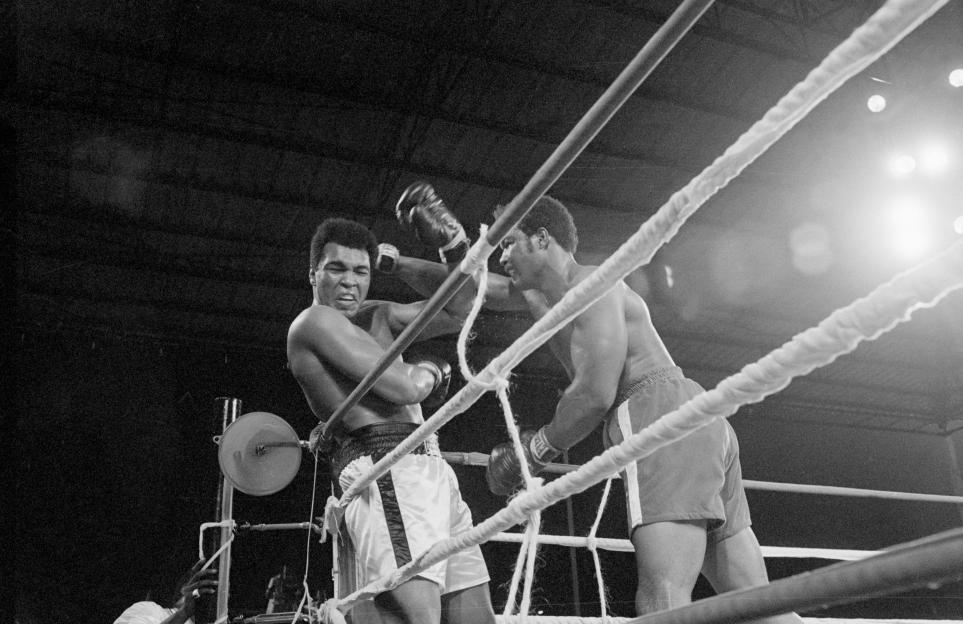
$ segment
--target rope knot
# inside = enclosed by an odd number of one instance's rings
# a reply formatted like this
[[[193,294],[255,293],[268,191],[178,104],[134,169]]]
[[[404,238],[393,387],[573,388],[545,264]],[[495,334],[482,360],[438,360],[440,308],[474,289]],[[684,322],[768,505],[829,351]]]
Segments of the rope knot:
[[[464,274],[473,275],[477,282],[480,277],[479,272],[483,271],[487,272],[488,263],[488,259],[495,247],[490,244],[487,240],[487,236],[488,224],[479,224],[479,238],[474,244],[470,246],[465,256],[459,265],[459,270]]]

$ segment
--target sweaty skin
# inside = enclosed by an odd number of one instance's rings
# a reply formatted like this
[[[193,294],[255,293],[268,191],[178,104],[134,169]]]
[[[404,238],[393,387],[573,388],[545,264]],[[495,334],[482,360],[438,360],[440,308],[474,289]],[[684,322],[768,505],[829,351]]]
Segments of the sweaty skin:
[[[308,272],[314,300],[312,305],[299,314],[289,328],[287,344],[288,363],[314,414],[323,422],[340,405],[382,357],[397,335],[418,315],[425,303],[402,304],[384,301],[366,301],[370,280],[370,259],[366,250],[352,248],[329,242],[324,247],[321,260]],[[383,623],[430,624],[494,624],[494,618],[487,582],[440,595],[440,586],[427,578],[415,577],[377,596],[372,603],[359,604],[352,613],[356,621]],[[432,392],[437,377],[426,367],[407,364],[398,356],[375,382],[371,389],[344,417],[331,433],[341,443],[348,433],[366,425],[384,423],[422,423],[423,417],[419,403]],[[443,311],[422,331],[421,338],[458,331],[461,323]]]
[[[312,411],[322,420],[327,418],[376,364],[401,330],[418,314],[425,302],[406,304],[377,300],[365,301],[370,284],[370,261],[365,251],[328,242],[323,258],[310,274],[315,303],[298,315],[289,329],[287,346],[289,367],[302,389]],[[358,404],[346,413],[335,435],[369,424],[387,422],[422,423],[423,417],[419,403],[431,392],[434,376],[422,367],[406,365],[400,356],[390,366]],[[424,338],[456,330],[458,323],[443,313],[425,330]]]
[[[614,400],[619,387],[630,382],[646,371],[674,364],[652,323],[648,308],[640,296],[621,282],[549,340],[550,349],[565,369],[571,382],[557,406],[555,417],[546,431],[551,442],[560,449],[569,448],[590,434],[604,417]],[[530,236],[515,227],[502,240],[500,261],[509,277],[489,275],[488,301],[499,301],[502,309],[527,309],[535,319],[540,318],[570,290],[592,273],[598,267],[577,264],[555,244],[549,246],[546,233],[540,232]]]
[[[560,450],[570,448],[597,428],[615,402],[619,388],[629,386],[649,372],[675,365],[653,324],[644,300],[621,282],[548,340],[551,350],[566,370],[570,383],[557,405],[553,420],[541,430],[549,445]],[[698,575],[702,573],[718,593],[769,583],[762,552],[750,526],[720,541],[708,542],[706,519],[682,519],[629,526],[636,559],[638,581],[635,598],[638,615],[688,604]],[[591,274],[596,267],[579,265],[571,252],[562,247],[544,227],[528,235],[516,226],[502,240],[500,261],[509,276],[489,275],[485,307],[497,310],[527,310],[538,320],[570,290]],[[443,267],[404,257],[398,265],[398,275],[420,292],[436,288],[445,275]],[[758,620],[767,624],[800,624],[802,620],[794,612]],[[458,293],[460,302],[469,299],[464,293]]]

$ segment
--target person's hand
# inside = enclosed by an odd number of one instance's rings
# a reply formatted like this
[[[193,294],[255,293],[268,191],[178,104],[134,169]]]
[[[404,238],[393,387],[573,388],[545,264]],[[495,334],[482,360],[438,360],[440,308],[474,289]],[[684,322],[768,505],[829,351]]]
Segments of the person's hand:
[[[421,354],[415,353],[409,355],[409,363],[426,369],[434,376],[433,390],[420,402],[424,409],[434,410],[444,404],[447,398],[452,374],[452,369],[450,363],[443,359],[430,354]]]
[[[218,583],[216,569],[201,569],[205,563],[205,559],[201,559],[192,566],[190,573],[190,577],[180,590],[183,600],[182,610],[187,618],[193,618],[196,607],[196,602],[201,596],[216,594]]]
[[[498,445],[492,449],[486,470],[486,481],[492,494],[507,496],[522,485],[522,478],[521,467],[512,442],[506,442]],[[522,448],[531,475],[535,476],[562,452],[549,443],[545,431],[545,426],[537,431],[525,430],[521,431],[519,435]]]
[[[419,181],[406,188],[396,205],[396,216],[403,229],[414,232],[417,239],[427,246],[438,248],[442,263],[460,262],[465,256],[470,244],[463,227],[428,182]]]

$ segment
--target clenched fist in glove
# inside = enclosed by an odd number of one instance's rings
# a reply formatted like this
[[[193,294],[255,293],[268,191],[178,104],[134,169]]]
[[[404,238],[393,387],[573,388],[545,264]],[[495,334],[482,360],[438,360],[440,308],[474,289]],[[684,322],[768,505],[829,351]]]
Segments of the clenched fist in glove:
[[[409,364],[421,367],[429,371],[435,378],[432,391],[421,402],[422,408],[433,409],[442,405],[446,401],[450,383],[452,371],[450,363],[445,360],[429,354],[411,354],[408,359]]]
[[[374,268],[378,271],[384,273],[394,273],[397,268],[399,254],[399,250],[393,245],[386,243],[380,243],[377,248],[377,255]]]
[[[396,205],[396,216],[399,222],[405,229],[413,230],[419,241],[426,245],[438,248],[441,259],[444,263],[459,262],[464,258],[469,247],[469,243],[463,227],[437,194],[431,185],[425,182],[416,182],[409,186],[403,193]]]
[[[486,478],[490,491],[497,495],[509,495],[522,484],[521,468],[511,441],[497,445],[493,448],[489,457],[486,473]],[[561,454],[561,450],[554,447],[547,439],[544,426],[536,432],[529,430],[520,432],[519,437],[530,471],[533,476],[540,472],[544,467]]]

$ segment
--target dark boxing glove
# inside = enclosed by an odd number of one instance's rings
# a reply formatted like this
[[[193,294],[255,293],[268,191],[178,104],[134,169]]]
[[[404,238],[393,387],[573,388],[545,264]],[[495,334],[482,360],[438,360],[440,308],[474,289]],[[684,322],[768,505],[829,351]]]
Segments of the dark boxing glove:
[[[399,250],[393,245],[386,243],[380,243],[377,248],[377,255],[374,268],[378,271],[384,273],[393,273],[396,271],[399,257]]]
[[[486,481],[491,492],[497,495],[508,495],[522,485],[521,468],[513,446],[509,441],[495,446],[491,452],[486,470]],[[527,430],[520,432],[519,436],[522,448],[531,473],[534,477],[562,452],[548,442],[545,432],[545,426],[537,431]]]
[[[442,261],[446,263],[459,262],[464,258],[469,247],[469,243],[463,227],[437,194],[431,185],[425,182],[415,182],[403,192],[396,205],[396,217],[403,228],[413,231],[420,242],[431,247],[437,247]]]
[[[423,408],[432,410],[444,404],[448,393],[452,372],[450,363],[445,360],[429,354],[411,354],[409,358],[409,363],[426,369],[433,375],[435,379],[432,390],[421,402]]]

